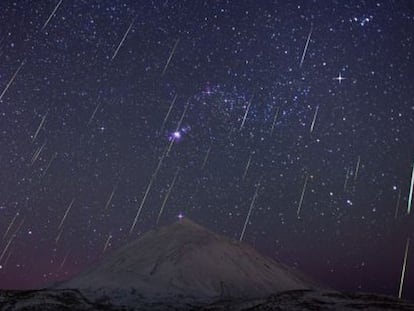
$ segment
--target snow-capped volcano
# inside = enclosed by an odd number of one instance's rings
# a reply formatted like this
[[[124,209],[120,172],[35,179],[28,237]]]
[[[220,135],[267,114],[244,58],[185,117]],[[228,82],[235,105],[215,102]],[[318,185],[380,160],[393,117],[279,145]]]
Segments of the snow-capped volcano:
[[[145,297],[155,298],[182,297],[191,297],[195,299],[236,298],[252,298],[265,297],[277,292],[296,289],[308,289],[312,286],[295,274],[282,264],[260,254],[248,245],[214,233],[187,219],[181,219],[177,223],[150,231],[134,241],[115,251],[90,270],[58,286],[62,288],[76,288],[82,290],[96,290],[133,292]]]

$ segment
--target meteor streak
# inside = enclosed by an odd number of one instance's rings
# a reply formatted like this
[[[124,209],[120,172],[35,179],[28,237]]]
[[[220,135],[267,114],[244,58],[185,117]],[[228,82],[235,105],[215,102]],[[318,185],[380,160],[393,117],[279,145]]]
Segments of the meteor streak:
[[[413,163],[413,168],[411,180],[410,190],[409,194],[407,210],[407,214],[410,214],[412,201],[414,188],[414,165]]]
[[[245,112],[240,128],[240,132],[242,130],[246,120],[247,116],[249,112],[250,107],[252,102],[252,100],[254,96],[253,94],[250,100],[249,99],[248,105]]]
[[[24,217],[19,224],[17,228],[14,232],[13,235],[17,235],[18,232],[21,228],[25,220],[25,217]]]
[[[176,94],[173,99],[171,103],[168,111],[164,119],[160,129],[160,133],[162,133],[164,127],[167,120],[169,116],[171,111],[172,111],[173,107],[178,96],[177,94]]]
[[[47,26],[50,21],[60,6],[63,1],[64,0],[60,0],[57,5],[56,5],[54,9],[47,20],[46,21],[41,30],[43,31]]]
[[[17,212],[11,221],[4,234],[2,238],[4,240],[7,236],[8,233],[12,227],[15,221],[19,215],[19,212]]]
[[[58,229],[62,229],[62,227],[67,216],[72,207],[75,200],[76,199],[72,199],[72,200],[67,209],[58,227]]]
[[[168,144],[166,149],[163,153],[153,174],[152,175],[150,180],[148,184],[142,200],[140,205],[138,209],[132,225],[129,232],[130,234],[132,233],[134,229],[141,212],[144,205],[149,192],[150,191],[158,173],[166,154],[169,146],[168,147]]]
[[[8,241],[8,242],[4,248],[1,254],[0,255],[0,262],[1,262],[8,249],[13,241],[15,237],[15,235],[12,235]]]
[[[401,299],[403,288],[405,275],[407,260],[408,252],[410,241],[410,240],[411,239],[407,238],[406,246],[405,249],[404,260],[403,262],[401,275],[400,282],[398,297],[399,298]]]
[[[137,213],[135,217],[132,225],[129,232],[130,234],[132,233],[134,229],[141,212],[146,200],[148,194],[151,188],[155,178],[154,179],[154,174],[153,174],[147,187],[143,198],[139,207]]]
[[[96,113],[101,105],[101,102],[98,97],[98,103],[95,108],[87,124],[88,126],[91,123]]]
[[[0,95],[0,101],[1,101],[3,97],[15,79],[17,75],[25,63],[24,64],[24,60],[20,65],[7,84],[3,91]]]
[[[313,119],[311,125],[310,129],[310,133],[312,133],[314,128],[315,122],[317,117],[319,106],[319,104],[316,108]]]
[[[56,238],[55,239],[55,240],[56,245],[59,241],[63,232],[64,228],[63,226],[59,231],[59,232]]]
[[[135,22],[135,19],[134,19],[129,26],[123,37],[120,42],[111,59],[112,60],[117,56],[118,52],[123,44],[125,40],[128,35],[128,34],[132,27],[134,22]]]
[[[169,197],[174,186],[179,172],[179,170],[178,168],[175,174],[172,182],[165,196],[160,210],[157,219],[156,223],[158,226],[159,221]]]
[[[141,212],[144,205],[149,192],[150,191],[159,171],[162,165],[162,163],[167,153],[168,148],[172,145],[170,144],[163,153],[153,174],[152,175],[150,180],[148,184],[142,200],[135,217],[129,233],[131,234],[134,229],[135,226]]]
[[[45,176],[50,167],[52,163],[55,159],[57,156],[57,152],[56,152],[53,154],[52,155],[48,163],[48,164],[45,169],[43,173],[42,178]]]
[[[68,257],[70,253],[70,251],[68,251],[62,261],[60,265],[60,269],[62,269],[67,260]]]
[[[305,58],[308,47],[312,33],[313,30],[313,26],[311,26],[310,31],[308,35],[306,43],[304,47],[303,53],[301,58],[300,65],[299,67],[301,68]]]
[[[166,64],[161,75],[162,76],[164,76],[165,73],[174,54],[177,46],[179,42],[179,39],[177,39],[170,54]]]
[[[43,126],[45,121],[48,114],[48,112],[45,112],[47,113],[43,116],[41,121],[38,127],[32,140],[33,143],[36,139],[40,131]]]
[[[350,170],[350,168],[347,168],[347,170],[344,183],[344,189],[343,187],[344,192],[346,191],[349,178]]]
[[[12,252],[13,251],[10,251],[7,256],[3,263],[3,269],[7,264],[8,263],[10,256],[11,258]]]
[[[201,169],[205,169],[204,168],[208,160],[211,150],[211,145],[207,151],[206,155],[205,155]]]
[[[271,136],[273,133],[274,129],[278,115],[279,111],[279,107],[277,107],[273,120],[272,126],[271,129]]]
[[[106,210],[110,204],[115,193],[118,185],[118,182],[113,188],[112,192],[105,205],[104,211],[105,210]]]
[[[102,254],[104,253],[109,245],[111,238],[112,240],[112,236],[113,235],[109,234],[105,244],[104,248],[102,252]]]
[[[248,168],[249,169],[252,157],[252,155],[250,155],[248,161],[246,165],[242,179],[243,180],[245,179],[248,172]]]
[[[301,209],[302,204],[304,199],[304,195],[305,193],[308,180],[308,174],[306,174],[306,176],[304,184],[301,195],[300,200],[298,205],[297,214],[299,216]]]
[[[148,195],[152,187],[152,186],[156,179],[159,171],[165,158],[168,157],[170,151],[174,143],[175,139],[174,137],[173,137],[163,153],[154,172],[151,177],[151,178],[147,186],[144,196],[138,209],[132,225],[129,232],[131,234],[133,231],[137,222]],[[189,105],[189,101],[188,101],[186,106],[185,107],[182,115],[178,123],[176,130],[177,133],[181,127],[181,125],[184,118]]]
[[[31,165],[33,165],[36,160],[37,160],[39,156],[46,144],[46,142],[44,142],[36,151],[33,156],[31,160]]]
[[[25,218],[24,217],[20,223],[17,228],[11,236],[2,252],[0,256],[0,262],[1,262],[8,249],[15,238],[16,237],[18,232],[23,224],[25,220]]]
[[[359,171],[360,165],[360,161],[361,159],[359,155],[358,158],[355,171],[354,181],[357,179]]]
[[[244,226],[241,233],[239,240],[241,242],[243,239],[247,225],[251,215],[252,211],[254,207],[255,202],[257,198],[259,189],[260,189],[261,183],[263,176],[262,176],[259,181],[258,185],[257,186],[251,202],[247,216],[245,221]]]

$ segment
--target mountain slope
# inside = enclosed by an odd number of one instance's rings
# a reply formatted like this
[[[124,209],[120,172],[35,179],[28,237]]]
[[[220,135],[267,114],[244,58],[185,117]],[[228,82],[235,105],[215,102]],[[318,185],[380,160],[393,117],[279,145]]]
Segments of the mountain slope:
[[[195,299],[210,299],[230,297],[256,298],[265,297],[276,292],[297,289],[307,289],[312,287],[293,273],[285,266],[269,258],[263,256],[249,246],[211,232],[187,219],[183,219],[178,222],[168,226],[148,232],[140,238],[114,252],[95,267],[67,282],[60,284],[59,288],[76,288],[80,289],[113,291],[122,293],[133,291],[145,297],[156,298],[163,298],[183,296],[187,298],[191,297]]]

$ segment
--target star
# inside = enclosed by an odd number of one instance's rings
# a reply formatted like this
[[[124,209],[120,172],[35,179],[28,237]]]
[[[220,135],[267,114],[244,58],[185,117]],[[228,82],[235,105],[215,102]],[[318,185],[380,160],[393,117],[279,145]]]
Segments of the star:
[[[169,135],[169,139],[170,141],[174,141],[177,142],[181,140],[182,136],[182,135],[181,131],[176,131],[174,132]]]
[[[344,81],[346,78],[342,76],[340,72],[339,72],[338,76],[333,78],[333,80],[337,80],[339,83],[340,85],[343,79]]]
[[[1,249],[0,288],[37,288],[46,284],[42,274],[50,281],[71,277],[102,257],[106,241],[114,251],[155,226],[158,219],[152,206],[165,207],[160,226],[188,218],[234,238],[239,238],[246,222],[244,242],[257,243],[267,256],[288,257],[323,283],[343,289],[343,275],[358,272],[356,263],[377,263],[361,278],[352,279],[348,289],[357,290],[360,283],[365,290],[395,295],[395,276],[401,276],[405,242],[411,225],[414,196],[413,156],[410,148],[414,126],[411,72],[412,15],[405,1],[367,1],[350,9],[338,3],[312,6],[292,5],[287,1],[241,8],[237,1],[223,1],[218,5],[200,5],[189,21],[187,12],[194,10],[192,1],[165,1],[164,5],[148,1],[93,1],[88,6],[81,1],[54,0],[48,5],[25,6],[23,1],[2,1],[0,24],[6,31],[0,40],[0,56],[4,58],[0,74],[0,139],[5,148],[0,148],[0,227]],[[393,243],[379,236],[391,225]],[[375,256],[370,245],[384,250],[384,256]],[[414,299],[408,287],[402,293],[405,299]],[[318,258],[331,261],[326,268]],[[22,33],[27,34],[28,41],[20,42]],[[255,185],[264,174],[260,190]],[[336,270],[334,276],[327,276],[331,268]],[[390,269],[388,274],[381,270],[382,265]],[[408,254],[407,269],[413,264]],[[353,239],[363,232],[365,239]],[[343,252],[337,252],[338,238]],[[387,265],[397,258],[400,264]],[[407,274],[407,285],[414,280]],[[300,202],[300,221],[296,217]],[[274,235],[280,243],[273,246]]]

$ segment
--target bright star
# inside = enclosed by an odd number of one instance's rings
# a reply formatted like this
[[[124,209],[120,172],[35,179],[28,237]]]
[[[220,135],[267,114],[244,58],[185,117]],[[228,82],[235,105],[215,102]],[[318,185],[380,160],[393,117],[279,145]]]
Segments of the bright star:
[[[337,80],[339,83],[340,85],[343,79],[344,80],[347,78],[343,77],[342,76],[340,72],[339,72],[338,76],[333,78],[333,80]]]
[[[177,142],[181,140],[183,135],[181,131],[177,131],[170,133],[168,139],[169,137],[169,141],[172,141]]]

